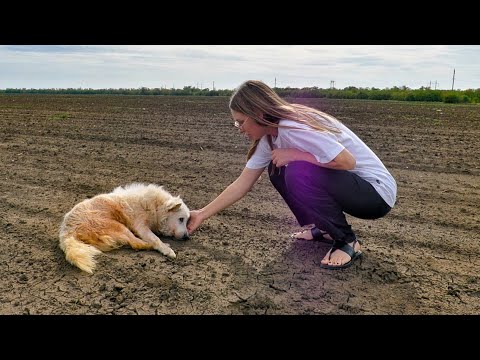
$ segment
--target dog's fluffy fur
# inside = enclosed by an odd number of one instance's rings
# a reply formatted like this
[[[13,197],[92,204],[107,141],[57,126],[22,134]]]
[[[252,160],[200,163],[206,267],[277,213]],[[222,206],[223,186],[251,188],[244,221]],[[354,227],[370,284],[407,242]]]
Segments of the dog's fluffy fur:
[[[64,252],[68,261],[82,270],[91,273],[95,267],[95,255],[127,245],[136,250],[142,249],[147,250],[154,249],[171,258],[176,258],[175,254],[168,244],[162,242],[155,233],[180,239],[188,238],[187,224],[190,214],[189,210],[180,197],[175,197],[158,185],[150,184],[133,183],[125,186],[115,188],[111,193],[101,194],[89,199],[84,200],[76,205],[64,217],[59,233],[60,247]]]

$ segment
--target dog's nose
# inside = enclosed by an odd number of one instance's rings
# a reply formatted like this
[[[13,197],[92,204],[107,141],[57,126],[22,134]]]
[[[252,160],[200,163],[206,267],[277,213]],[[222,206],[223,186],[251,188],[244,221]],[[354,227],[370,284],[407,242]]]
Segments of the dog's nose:
[[[184,240],[188,240],[189,239],[189,235],[188,234],[184,234],[183,238],[181,239]]]

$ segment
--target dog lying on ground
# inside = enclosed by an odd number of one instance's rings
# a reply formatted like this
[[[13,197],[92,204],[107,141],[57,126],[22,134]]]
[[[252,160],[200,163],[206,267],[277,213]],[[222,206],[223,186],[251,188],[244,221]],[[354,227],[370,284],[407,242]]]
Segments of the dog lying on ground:
[[[188,239],[187,223],[191,212],[179,196],[175,197],[158,185],[150,184],[133,183],[128,185],[115,188],[111,193],[101,194],[89,199],[84,200],[76,205],[65,215],[59,231],[60,247],[64,252],[68,261],[82,270],[91,274],[96,266],[94,257],[104,251],[109,251],[127,245],[136,250],[149,250],[154,249],[171,258],[175,258],[176,254],[168,244],[162,242],[155,233],[180,239]]]

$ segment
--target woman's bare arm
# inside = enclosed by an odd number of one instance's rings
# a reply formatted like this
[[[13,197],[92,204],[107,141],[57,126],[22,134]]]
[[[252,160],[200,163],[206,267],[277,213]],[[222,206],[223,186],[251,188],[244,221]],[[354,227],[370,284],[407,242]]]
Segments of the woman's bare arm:
[[[331,161],[327,163],[322,163],[318,162],[314,156],[310,153],[301,151],[301,150],[291,148],[289,149],[276,149],[272,151],[272,161],[278,168],[285,165],[292,161],[307,161],[313,164],[324,167],[333,169],[342,170],[350,170],[354,169],[356,165],[356,161],[352,154],[346,149],[344,149]]]
[[[260,176],[264,169],[253,169],[245,168],[237,179],[233,182],[220,194],[211,202],[201,209],[197,210],[192,210],[190,213],[190,217],[187,228],[190,233],[194,231],[200,226],[202,222],[220,211],[233,204],[242,198],[248,193]]]

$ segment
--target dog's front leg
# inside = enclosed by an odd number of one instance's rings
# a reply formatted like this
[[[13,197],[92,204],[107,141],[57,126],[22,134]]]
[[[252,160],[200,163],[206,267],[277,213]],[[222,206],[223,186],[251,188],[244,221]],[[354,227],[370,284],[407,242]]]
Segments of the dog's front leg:
[[[143,240],[153,244],[154,245],[154,249],[171,258],[176,258],[176,254],[170,247],[170,245],[162,242],[146,225],[140,224],[135,224],[135,230],[139,237]]]

